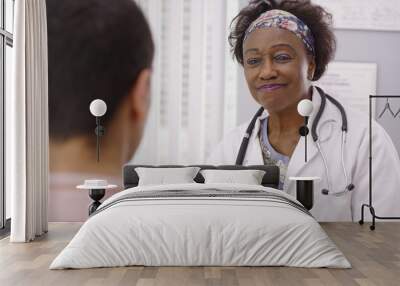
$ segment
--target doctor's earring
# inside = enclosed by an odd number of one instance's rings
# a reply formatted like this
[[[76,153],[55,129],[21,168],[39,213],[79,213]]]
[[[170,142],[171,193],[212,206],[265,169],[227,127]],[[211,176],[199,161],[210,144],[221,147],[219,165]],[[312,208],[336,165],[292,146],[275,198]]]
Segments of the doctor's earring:
[[[311,81],[312,80],[313,80],[315,72],[315,68],[310,65],[308,68],[307,73],[307,79]]]

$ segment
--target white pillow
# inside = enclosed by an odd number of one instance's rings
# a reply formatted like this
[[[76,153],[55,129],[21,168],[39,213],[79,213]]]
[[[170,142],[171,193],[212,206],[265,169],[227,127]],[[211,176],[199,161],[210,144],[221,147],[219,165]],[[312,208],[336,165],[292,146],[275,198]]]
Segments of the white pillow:
[[[195,183],[194,179],[201,168],[195,167],[159,168],[155,168],[137,167],[135,170],[139,177],[139,186],[150,185],[180,184],[189,183]]]
[[[200,172],[204,178],[206,183],[227,183],[242,184],[257,185],[261,185],[262,179],[266,172],[261,170],[225,170],[211,169],[207,169]]]

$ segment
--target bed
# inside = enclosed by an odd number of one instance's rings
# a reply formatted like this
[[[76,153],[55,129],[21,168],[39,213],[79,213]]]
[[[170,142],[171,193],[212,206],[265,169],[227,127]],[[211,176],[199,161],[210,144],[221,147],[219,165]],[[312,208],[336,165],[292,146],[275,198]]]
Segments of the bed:
[[[89,268],[96,267],[114,267],[135,265],[154,266],[276,266],[309,267],[350,268],[350,264],[343,254],[331,240],[310,213],[294,198],[276,188],[279,181],[279,168],[272,166],[197,166],[201,171],[212,170],[259,170],[263,170],[261,184],[215,183],[205,182],[203,175],[199,171],[192,183],[180,183],[152,185],[139,185],[138,168],[180,168],[184,166],[162,166],[128,165],[124,167],[124,190],[107,199],[84,224],[72,240],[50,265],[50,269]]]

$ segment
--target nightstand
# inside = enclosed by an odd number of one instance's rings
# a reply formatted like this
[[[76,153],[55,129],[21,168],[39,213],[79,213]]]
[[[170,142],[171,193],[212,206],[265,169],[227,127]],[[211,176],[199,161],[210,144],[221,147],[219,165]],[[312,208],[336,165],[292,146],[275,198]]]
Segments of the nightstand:
[[[100,200],[104,197],[106,190],[109,189],[117,188],[119,186],[115,185],[111,185],[107,183],[107,180],[92,179],[88,180],[85,180],[83,185],[79,185],[75,187],[78,189],[84,189],[89,190],[89,196],[93,201],[91,205],[90,204],[88,210],[89,216],[94,212],[97,210],[97,209],[101,204]]]

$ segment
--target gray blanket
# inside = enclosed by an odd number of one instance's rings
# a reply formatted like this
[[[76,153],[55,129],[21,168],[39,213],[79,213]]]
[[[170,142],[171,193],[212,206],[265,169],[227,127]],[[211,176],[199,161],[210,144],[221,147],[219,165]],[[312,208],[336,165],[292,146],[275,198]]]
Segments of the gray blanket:
[[[205,200],[226,198],[239,200],[244,199],[254,199],[274,202],[282,204],[288,205],[308,215],[312,216],[308,210],[301,204],[282,195],[282,196],[272,192],[256,190],[245,190],[235,191],[219,190],[214,188],[210,189],[206,189],[200,190],[179,190],[147,191],[140,191],[124,195],[103,205],[101,205],[97,211],[93,212],[91,216],[93,216],[111,207],[127,201],[138,201],[160,199],[189,200],[194,198],[197,199],[207,199]]]

